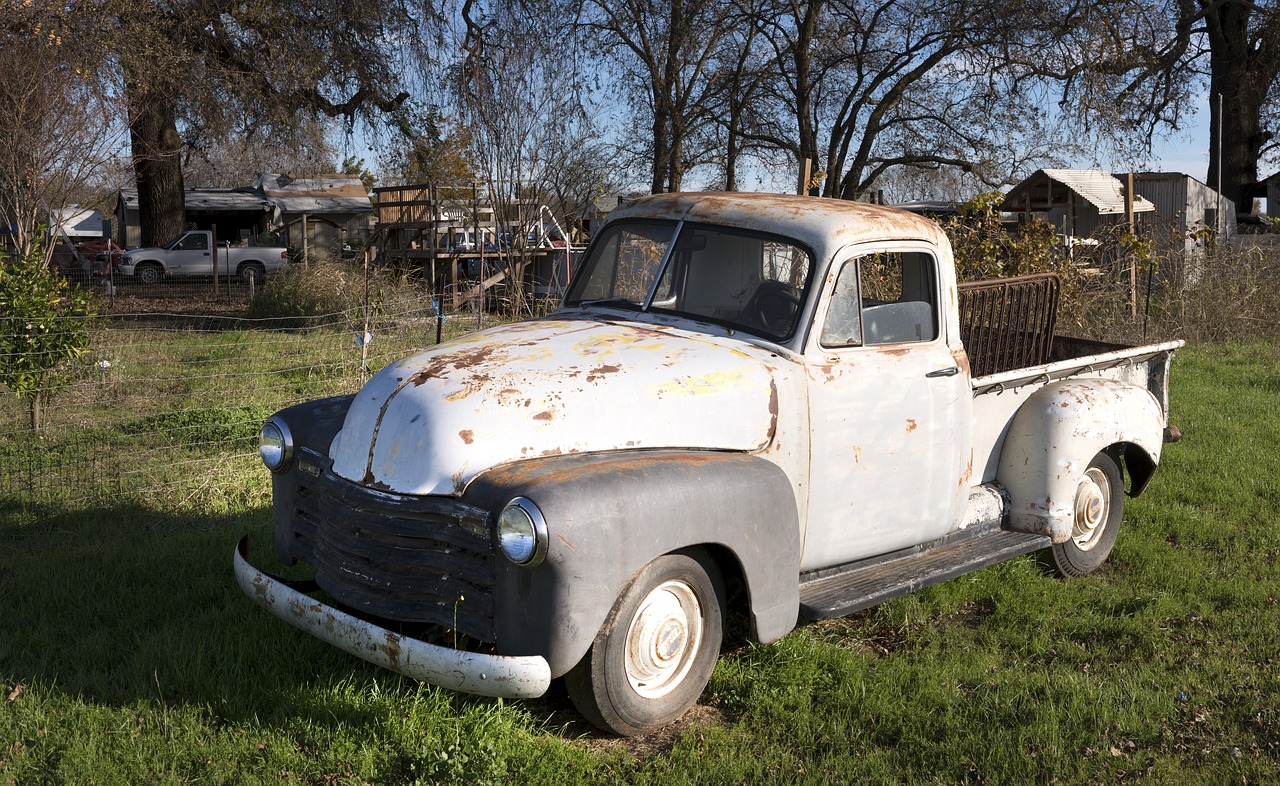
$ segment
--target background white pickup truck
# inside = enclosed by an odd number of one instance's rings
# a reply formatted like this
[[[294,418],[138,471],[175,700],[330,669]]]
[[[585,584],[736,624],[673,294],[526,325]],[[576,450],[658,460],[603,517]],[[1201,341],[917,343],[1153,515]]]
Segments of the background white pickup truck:
[[[537,696],[562,676],[577,707],[598,726],[620,734],[642,733],[679,717],[702,692],[718,657],[726,613],[742,613],[759,642],[777,640],[801,621],[838,616],[1005,559],[1040,549],[1063,576],[1085,575],[1102,565],[1117,537],[1125,495],[1143,492],[1173,431],[1166,428],[1168,368],[1178,342],[1128,348],[1054,336],[1058,281],[1051,275],[957,286],[949,243],[933,222],[890,209],[842,201],[759,194],[669,194],[639,200],[615,211],[593,241],[560,310],[546,318],[496,327],[385,367],[356,395],[296,405],[264,425],[260,453],[273,474],[276,548],[282,559],[315,566],[315,581],[299,586],[253,569],[243,539],[233,559],[241,588],[274,614],[374,663],[456,690],[507,697]]]
[[[145,284],[154,284],[166,276],[224,276],[233,274],[246,283],[252,280],[260,284],[266,275],[277,271],[288,264],[288,250],[283,247],[221,247],[215,250],[211,231],[193,230],[184,233],[163,246],[135,249],[124,253],[118,269],[118,275],[135,279]]]

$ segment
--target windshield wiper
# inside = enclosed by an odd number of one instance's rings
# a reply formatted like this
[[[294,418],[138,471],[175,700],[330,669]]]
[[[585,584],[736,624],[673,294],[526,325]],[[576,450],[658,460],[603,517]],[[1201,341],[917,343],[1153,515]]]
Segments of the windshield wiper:
[[[579,301],[573,305],[579,307],[602,306],[611,307],[617,307],[637,311],[643,311],[643,306],[627,298],[615,297]]]

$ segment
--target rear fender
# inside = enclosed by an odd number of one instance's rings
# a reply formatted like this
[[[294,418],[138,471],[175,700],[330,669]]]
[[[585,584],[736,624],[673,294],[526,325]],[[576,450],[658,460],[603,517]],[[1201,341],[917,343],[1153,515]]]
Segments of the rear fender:
[[[1116,380],[1088,378],[1064,380],[1050,384],[1033,394],[1019,409],[1012,420],[1003,445],[997,479],[1008,490],[1011,501],[1010,526],[1015,530],[1049,536],[1055,544],[1067,541],[1071,535],[1076,490],[1093,456],[1114,445],[1129,465],[1141,468],[1141,479],[1134,474],[1133,494],[1139,493],[1159,461],[1165,418],[1161,406],[1147,389]]]
[[[656,450],[556,456],[498,467],[474,478],[462,496],[465,502],[490,510],[495,518],[512,498],[522,496],[534,502],[547,521],[548,547],[544,562],[533,568],[518,567],[500,555],[496,558],[495,623],[501,654],[545,656],[556,678],[571,669],[587,651],[621,592],[638,570],[658,556],[690,547],[710,546],[712,554],[729,555],[732,563],[720,565],[726,576],[740,574],[748,591],[753,634],[761,642],[775,641],[794,627],[798,613],[799,524],[791,483],[781,469],[764,459],[741,453],[676,450]]]

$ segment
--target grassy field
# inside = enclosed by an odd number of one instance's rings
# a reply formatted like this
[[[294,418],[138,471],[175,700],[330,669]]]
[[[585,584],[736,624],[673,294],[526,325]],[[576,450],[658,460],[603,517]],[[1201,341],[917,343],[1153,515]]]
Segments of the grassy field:
[[[262,469],[236,470],[219,492],[194,496],[179,515],[137,500],[89,509],[53,506],[0,509],[0,785],[58,783],[300,784],[653,782],[678,783],[1280,783],[1280,348],[1257,344],[1194,347],[1179,354],[1173,374],[1173,418],[1186,437],[1167,451],[1148,495],[1130,503],[1116,550],[1101,573],[1069,583],[1054,579],[1031,558],[1015,560],[839,621],[802,628],[771,646],[728,645],[702,702],[685,721],[649,738],[624,742],[603,737],[578,720],[561,692],[527,703],[456,696],[368,666],[276,621],[239,594],[229,570],[233,543],[247,532],[259,563],[270,564],[270,533]]]

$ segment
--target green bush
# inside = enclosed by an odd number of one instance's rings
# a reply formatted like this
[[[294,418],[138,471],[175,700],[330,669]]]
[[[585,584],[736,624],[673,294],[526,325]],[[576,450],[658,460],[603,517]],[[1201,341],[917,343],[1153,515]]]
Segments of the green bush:
[[[1004,199],[1004,194],[994,192],[977,196],[962,206],[960,217],[944,219],[941,223],[952,245],[958,279],[969,281],[1053,272],[1059,276],[1061,287],[1058,323],[1078,326],[1084,323],[1089,306],[1086,302],[1086,272],[1064,254],[1053,226],[1038,217],[1010,231],[1003,226],[999,208]]]
[[[71,286],[59,273],[47,266],[43,249],[36,247],[24,257],[11,258],[0,264],[0,383],[30,404],[31,429],[38,433],[42,429],[41,414],[43,401],[62,380],[60,370],[79,357],[90,346],[89,319],[93,313],[89,293]]]

